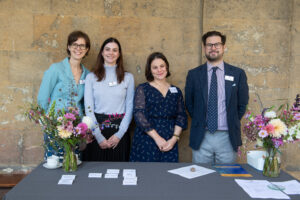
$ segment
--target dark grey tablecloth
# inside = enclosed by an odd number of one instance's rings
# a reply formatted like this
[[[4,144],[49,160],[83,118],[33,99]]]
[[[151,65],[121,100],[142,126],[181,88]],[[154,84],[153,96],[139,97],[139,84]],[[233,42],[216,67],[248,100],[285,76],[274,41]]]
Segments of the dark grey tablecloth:
[[[64,200],[68,199],[77,200],[99,199],[112,200],[169,200],[197,200],[201,199],[208,200],[244,200],[251,199],[235,182],[233,177],[221,177],[217,172],[196,178],[192,179],[186,179],[180,176],[166,172],[168,170],[190,165],[192,163],[148,163],[92,162],[84,162],[79,166],[78,171],[68,174],[75,174],[76,178],[72,185],[59,185],[57,184],[62,174],[67,174],[61,168],[53,170],[46,169],[41,164],[29,174],[23,180],[4,196],[4,200]],[[103,178],[99,179],[88,178],[88,173],[93,172],[99,172],[105,174],[108,168],[115,168],[120,169],[119,179],[107,179]],[[137,186],[123,186],[122,169],[136,169],[138,180]],[[240,178],[246,179],[267,180],[260,172],[255,170],[247,165],[242,165],[246,170],[254,176],[251,178]],[[295,179],[282,171],[279,178],[267,179],[273,181],[285,181]],[[290,195],[291,199],[300,199],[300,195]],[[212,168],[208,165],[200,165],[205,167]]]

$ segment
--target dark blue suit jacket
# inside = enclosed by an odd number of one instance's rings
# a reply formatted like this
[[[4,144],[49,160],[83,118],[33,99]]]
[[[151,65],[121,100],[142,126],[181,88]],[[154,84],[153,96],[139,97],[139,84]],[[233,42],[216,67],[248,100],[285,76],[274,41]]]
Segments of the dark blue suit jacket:
[[[186,106],[189,113],[192,118],[192,122],[190,132],[190,147],[195,150],[198,150],[204,137],[205,132],[206,128],[206,118],[208,95],[207,63],[202,65],[189,71],[187,76],[185,90],[185,96]],[[237,151],[238,147],[242,145],[241,136],[241,126],[240,121],[246,110],[249,98],[249,94],[246,74],[243,70],[237,67],[224,63],[224,67],[225,75],[234,77],[234,81],[225,80],[225,87],[226,105],[228,128],[229,135],[232,146],[235,151]]]

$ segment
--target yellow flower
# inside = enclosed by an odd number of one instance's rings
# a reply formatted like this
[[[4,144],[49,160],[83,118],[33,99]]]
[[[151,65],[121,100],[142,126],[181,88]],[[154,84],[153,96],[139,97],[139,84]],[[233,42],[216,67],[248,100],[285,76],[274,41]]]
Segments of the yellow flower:
[[[58,135],[63,139],[69,138],[72,134],[73,133],[66,130],[59,126],[60,127],[57,127],[59,132]]]
[[[286,135],[287,133],[287,127],[284,122],[283,122],[279,119],[273,119],[268,123],[271,124],[274,126],[274,132],[272,134],[274,137],[279,138],[283,135]]]

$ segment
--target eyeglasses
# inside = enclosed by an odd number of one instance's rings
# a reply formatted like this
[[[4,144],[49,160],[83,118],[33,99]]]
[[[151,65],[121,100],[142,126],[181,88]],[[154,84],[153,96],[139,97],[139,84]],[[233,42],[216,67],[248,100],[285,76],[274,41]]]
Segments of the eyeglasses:
[[[215,44],[209,43],[208,42],[205,46],[209,49],[210,49],[214,46],[216,49],[220,49],[222,47],[223,43],[219,42],[217,43],[213,43]]]
[[[87,48],[85,44],[80,44],[74,43],[70,46],[75,49],[79,47],[79,49],[83,50],[87,50],[85,49]]]

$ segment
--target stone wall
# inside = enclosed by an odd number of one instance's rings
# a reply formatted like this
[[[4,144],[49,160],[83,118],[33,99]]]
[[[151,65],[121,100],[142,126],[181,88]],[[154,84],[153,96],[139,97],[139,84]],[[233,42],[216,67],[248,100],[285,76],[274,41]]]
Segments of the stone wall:
[[[201,51],[201,36],[203,32],[214,29],[218,30],[226,34],[228,39],[225,55],[225,61],[245,69],[250,89],[250,109],[259,110],[259,105],[254,100],[259,95],[265,106],[272,104],[278,105],[285,102],[291,102],[300,90],[300,68],[296,66],[300,64],[299,45],[300,37],[298,33],[300,28],[300,0],[197,0],[50,0],[0,0],[0,166],[34,166],[42,160],[42,135],[39,128],[26,120],[23,116],[23,108],[36,98],[44,71],[54,62],[62,60],[66,55],[66,38],[71,31],[79,29],[88,33],[92,42],[90,54],[83,62],[88,69],[92,68],[101,44],[108,37],[112,36],[118,38],[123,48],[126,70],[134,74],[136,85],[145,81],[144,74],[144,66],[148,55],[154,51],[162,51],[167,57],[170,63],[171,75],[170,82],[184,89],[186,75],[188,70],[197,66],[205,60]],[[299,144],[290,145],[285,149],[283,158],[291,169],[299,170],[300,159],[298,155],[300,150]],[[191,161],[191,152],[188,146],[189,131],[185,131],[180,142],[180,160],[186,162]]]
[[[42,134],[39,128],[26,120],[23,116],[23,108],[36,98],[44,71],[54,62],[62,60],[66,55],[66,40],[69,33],[74,30],[79,29],[84,31],[89,35],[92,42],[90,54],[84,61],[85,66],[91,69],[96,59],[100,46],[105,39],[111,36],[118,38],[121,43],[124,54],[126,70],[133,73],[135,77],[136,85],[145,81],[144,74],[144,66],[148,55],[154,51],[160,51],[166,54],[169,61],[172,75],[169,80],[183,89],[187,70],[199,64],[201,27],[199,26],[202,16],[201,1],[189,0],[185,1],[177,0],[76,0],[33,0],[29,1],[15,0],[0,0],[0,135],[0,166],[33,166],[39,163],[42,159],[43,150],[42,145]],[[187,149],[187,131],[181,143],[183,153],[182,160],[191,160]]]

